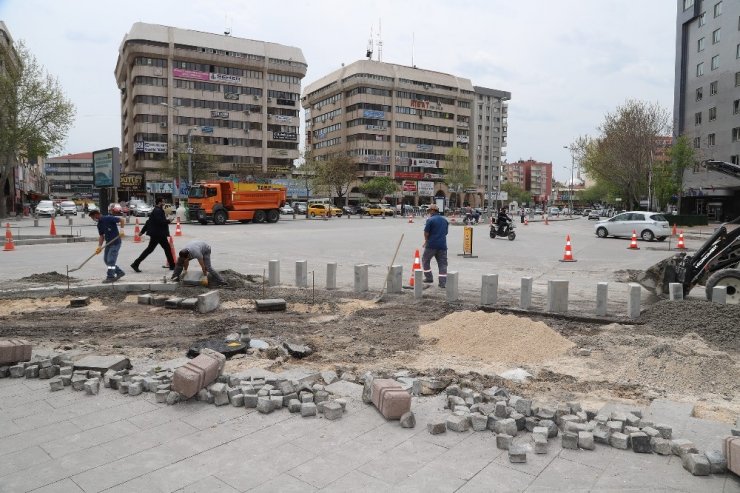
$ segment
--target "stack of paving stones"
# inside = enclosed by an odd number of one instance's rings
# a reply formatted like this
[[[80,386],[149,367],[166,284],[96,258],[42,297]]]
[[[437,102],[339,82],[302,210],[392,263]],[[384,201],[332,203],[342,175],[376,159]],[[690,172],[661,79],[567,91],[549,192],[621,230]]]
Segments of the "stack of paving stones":
[[[172,309],[180,309],[195,310],[198,305],[198,298],[195,297],[189,298],[176,297],[164,295],[154,295],[146,293],[146,294],[139,295],[137,300],[138,304],[160,306]]]
[[[499,449],[507,450],[511,463],[526,462],[528,452],[547,455],[549,442],[560,437],[562,449],[594,450],[598,444],[645,454],[674,455],[680,457],[684,468],[694,475],[702,476],[726,471],[727,465],[723,452],[718,450],[701,451],[689,440],[672,437],[672,427],[665,424],[652,422],[642,418],[641,410],[616,411],[605,414],[583,408],[579,402],[569,402],[552,405],[537,402],[509,393],[506,389],[495,387],[479,392],[454,384],[446,388],[447,408],[453,412],[448,417],[426,424],[430,434],[439,434],[448,431],[465,432],[471,429],[477,432],[492,431],[496,436],[496,444]]]

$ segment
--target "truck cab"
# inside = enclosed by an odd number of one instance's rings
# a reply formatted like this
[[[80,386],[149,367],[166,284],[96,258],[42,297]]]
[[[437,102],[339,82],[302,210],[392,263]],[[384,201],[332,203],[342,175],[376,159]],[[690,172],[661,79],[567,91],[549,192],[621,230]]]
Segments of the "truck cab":
[[[189,219],[198,221],[202,224],[207,224],[210,220],[215,224],[221,225],[230,220],[236,220],[245,223],[249,222],[258,223],[266,222],[271,223],[277,222],[280,217],[280,207],[285,206],[286,194],[286,188],[274,185],[248,184],[237,184],[227,181],[211,181],[199,183],[191,187],[188,200],[189,210]]]

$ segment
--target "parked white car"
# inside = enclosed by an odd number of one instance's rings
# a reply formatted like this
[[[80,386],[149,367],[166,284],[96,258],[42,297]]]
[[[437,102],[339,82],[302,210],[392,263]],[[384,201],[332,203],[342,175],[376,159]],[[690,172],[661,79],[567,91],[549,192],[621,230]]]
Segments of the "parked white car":
[[[39,216],[43,216],[54,217],[56,214],[56,208],[52,200],[41,200],[37,205],[35,209],[35,213]]]
[[[77,215],[77,205],[72,201],[62,201],[59,207],[63,215]]]
[[[652,241],[656,239],[659,241],[665,240],[671,233],[671,228],[666,218],[661,214],[652,212],[640,211],[628,211],[616,215],[607,220],[602,220],[595,224],[595,232],[598,237],[605,238],[609,236],[618,237],[631,237],[633,230],[643,241]]]

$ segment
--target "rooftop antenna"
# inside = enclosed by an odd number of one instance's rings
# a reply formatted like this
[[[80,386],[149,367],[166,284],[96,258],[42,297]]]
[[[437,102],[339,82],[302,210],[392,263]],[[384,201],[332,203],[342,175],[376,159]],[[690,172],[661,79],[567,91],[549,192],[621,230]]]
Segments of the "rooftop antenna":
[[[368,60],[372,60],[373,50],[373,44],[374,46],[373,39],[372,27],[371,25],[370,32],[370,36],[368,42],[366,53],[366,56]]]
[[[383,44],[382,39],[382,30],[381,19],[379,19],[378,39],[377,43],[378,51],[378,61],[382,63],[382,48]]]
[[[225,17],[225,24],[224,35],[226,36],[230,36],[232,31],[232,29],[230,25],[229,20],[228,14],[226,14]]]
[[[411,63],[412,67],[415,67],[414,62],[414,58],[415,40],[415,34],[416,33],[412,32],[412,44],[411,59]]]

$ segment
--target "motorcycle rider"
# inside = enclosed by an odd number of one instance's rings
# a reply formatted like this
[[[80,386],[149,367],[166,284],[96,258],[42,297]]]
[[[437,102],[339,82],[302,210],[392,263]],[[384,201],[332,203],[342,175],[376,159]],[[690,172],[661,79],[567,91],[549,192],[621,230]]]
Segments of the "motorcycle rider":
[[[506,208],[503,207],[499,210],[496,223],[498,230],[498,234],[503,235],[507,225],[511,222],[511,218],[508,216]]]

